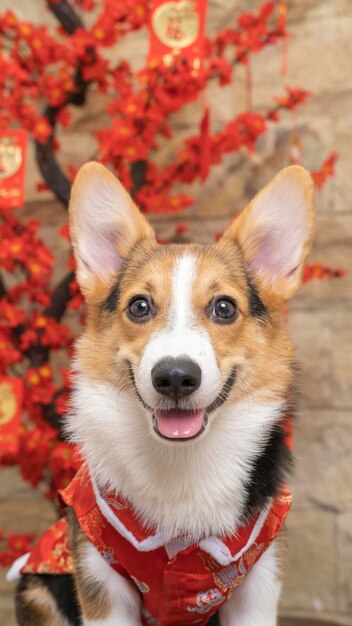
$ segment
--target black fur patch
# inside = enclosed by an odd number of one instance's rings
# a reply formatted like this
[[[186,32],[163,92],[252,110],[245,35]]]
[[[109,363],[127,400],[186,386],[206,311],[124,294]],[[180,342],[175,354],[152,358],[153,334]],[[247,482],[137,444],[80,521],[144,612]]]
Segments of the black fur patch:
[[[263,318],[267,317],[268,312],[258,293],[256,288],[248,276],[247,277],[248,292],[249,306],[249,311],[252,317]]]
[[[207,623],[207,626],[220,626],[219,618],[219,614],[217,613],[214,615],[213,615]]]
[[[286,435],[282,423],[274,426],[271,432],[265,448],[255,461],[249,482],[247,486],[248,497],[244,514],[246,517],[251,516],[266,503],[268,499],[274,496],[278,493],[280,485],[285,479],[291,469],[293,464],[292,455],[286,444]]]
[[[109,313],[113,313],[117,309],[119,301],[120,293],[120,281],[118,281],[112,288],[108,296],[103,303],[103,310]]]
[[[122,282],[128,266],[132,265],[135,274],[137,275],[143,268],[150,254],[147,250],[137,262],[133,258],[134,251],[135,253],[143,243],[143,238],[133,247],[128,256],[123,262],[122,266],[119,271],[116,281],[107,297],[102,304],[102,311],[108,313],[113,313],[117,310],[119,303]]]
[[[69,622],[74,626],[81,626],[82,623],[78,603],[76,597],[76,592],[74,584],[73,576],[69,575],[42,575],[43,581],[47,588],[49,589],[56,599],[60,610]]]
[[[60,613],[64,616],[71,626],[82,626],[81,616],[78,603],[76,599],[76,592],[72,575],[53,575],[43,574],[37,575],[23,574],[19,583],[16,594],[16,614],[19,626],[42,626],[42,624],[38,624],[38,614],[35,607],[26,602],[24,591],[37,587],[46,587],[55,599]]]

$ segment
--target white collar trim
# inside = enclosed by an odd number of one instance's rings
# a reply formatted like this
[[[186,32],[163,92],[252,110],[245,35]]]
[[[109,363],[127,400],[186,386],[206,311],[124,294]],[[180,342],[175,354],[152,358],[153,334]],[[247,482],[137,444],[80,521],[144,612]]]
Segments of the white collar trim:
[[[240,559],[243,554],[254,544],[261,531],[268,516],[268,514],[272,504],[272,498],[261,512],[253,528],[246,545],[236,554],[232,555],[226,544],[218,538],[214,536],[209,537],[202,541],[201,541],[199,545],[201,549],[209,554],[220,564],[226,566]]]
[[[98,506],[102,514],[109,523],[116,531],[133,545],[138,551],[145,552],[155,550],[161,547],[165,548],[169,558],[171,558],[180,551],[192,545],[192,541],[184,537],[177,538],[167,543],[161,533],[150,536],[140,542],[125,526],[116,515],[115,516],[108,504],[101,495],[93,476],[91,476],[92,484]],[[203,540],[199,543],[199,547],[206,552],[222,565],[226,566],[239,559],[249,548],[256,540],[267,518],[272,503],[271,499],[266,507],[262,510],[253,528],[249,538],[246,544],[236,555],[232,555],[228,547],[222,540],[215,536],[211,536]]]

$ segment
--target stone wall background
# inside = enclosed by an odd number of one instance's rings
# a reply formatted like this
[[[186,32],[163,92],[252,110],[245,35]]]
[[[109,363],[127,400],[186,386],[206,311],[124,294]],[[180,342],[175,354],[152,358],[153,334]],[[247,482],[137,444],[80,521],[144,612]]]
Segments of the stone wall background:
[[[291,484],[294,492],[294,506],[287,523],[288,549],[284,564],[285,576],[282,611],[309,611],[352,615],[352,254],[352,0],[289,0],[289,73],[284,83],[305,88],[313,93],[308,103],[297,110],[296,123],[302,145],[304,164],[311,169],[317,168],[328,151],[336,149],[340,157],[335,176],[317,196],[318,230],[310,261],[346,267],[348,274],[343,280],[310,283],[302,288],[291,305],[290,322],[301,367],[301,417],[297,423],[295,440],[297,463]],[[232,212],[243,207],[251,196],[287,163],[287,141],[292,128],[292,116],[287,114],[278,125],[272,125],[253,155],[241,154],[227,156],[202,187],[196,183],[191,191],[197,200],[194,207],[181,218],[188,221],[191,238],[200,241],[210,241],[216,231],[221,230]],[[0,510],[1,526],[20,531],[39,531],[45,528],[53,516],[51,505],[26,486],[12,470],[0,471]],[[57,236],[58,229],[66,220],[65,210],[55,202],[50,194],[37,194],[35,184],[40,178],[30,150],[26,182],[26,216],[38,215],[43,221],[42,234],[59,257],[55,272],[56,279],[64,274],[65,242]],[[59,156],[63,163],[79,164],[94,153],[95,145],[91,134],[104,120],[104,99],[92,93],[85,111],[74,111],[74,125],[70,131],[61,133],[62,150]],[[269,105],[273,96],[281,93],[284,84],[280,73],[281,49],[272,47],[253,58],[253,98],[255,111]],[[239,67],[233,85],[221,90],[221,98],[214,87],[209,94],[214,130],[245,108],[244,74]],[[209,0],[208,33],[224,28],[240,11],[258,7],[258,0]],[[195,103],[174,117],[175,138],[163,145],[160,158],[166,161],[171,158],[184,137],[196,130],[200,116],[200,106]],[[128,58],[137,69],[141,64],[147,48],[146,34],[135,33],[112,54]],[[23,18],[54,23],[52,17],[43,10],[45,0],[12,0],[11,6]],[[0,622],[7,626],[15,622],[12,609],[12,589],[0,580]],[[154,220],[160,236],[170,236],[174,231],[175,220],[171,218]],[[7,0],[0,0],[0,12],[8,7]]]

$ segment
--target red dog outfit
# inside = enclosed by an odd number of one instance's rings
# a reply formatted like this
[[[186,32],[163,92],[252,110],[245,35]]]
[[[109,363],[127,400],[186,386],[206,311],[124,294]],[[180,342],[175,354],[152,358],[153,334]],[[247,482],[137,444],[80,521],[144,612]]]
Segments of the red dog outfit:
[[[110,566],[121,575],[133,581],[142,595],[142,621],[143,625],[173,626],[191,624],[205,625],[212,616],[230,596],[234,588],[240,584],[244,577],[277,536],[291,505],[291,495],[284,484],[280,494],[271,501],[270,506],[264,509],[233,535],[225,538],[210,537],[193,545],[181,538],[166,544],[161,535],[146,531],[130,505],[118,496],[110,493],[103,497],[91,479],[87,465],[84,464],[68,487],[59,493],[65,505],[73,507],[83,532]],[[66,520],[62,518],[45,532],[31,553],[20,573],[74,574],[74,565],[68,542],[68,530]]]

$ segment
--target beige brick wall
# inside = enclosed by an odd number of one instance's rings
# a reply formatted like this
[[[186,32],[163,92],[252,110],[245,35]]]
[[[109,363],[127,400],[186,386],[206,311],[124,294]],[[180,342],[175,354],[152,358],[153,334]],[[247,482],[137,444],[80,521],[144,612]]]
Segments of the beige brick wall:
[[[311,90],[313,94],[308,103],[297,112],[296,121],[302,144],[305,165],[314,170],[329,150],[336,149],[340,157],[335,178],[318,195],[318,231],[310,261],[346,267],[349,274],[341,281],[312,282],[303,287],[291,306],[290,320],[301,368],[302,414],[296,429],[296,472],[291,482],[295,500],[287,525],[288,543],[282,610],[308,610],[352,614],[352,261],[352,0],[289,0],[289,74],[284,82]],[[277,126],[273,124],[253,155],[230,155],[216,168],[203,186],[195,185],[191,188],[197,203],[189,213],[190,234],[199,241],[209,241],[217,230],[221,229],[232,211],[243,207],[247,199],[287,162],[287,140],[292,128],[292,117],[287,114]],[[50,506],[43,503],[14,477],[13,472],[1,473],[0,516],[16,530],[42,528],[51,515]],[[104,100],[91,94],[86,111],[76,111],[73,131],[61,134],[63,162],[77,163],[94,153],[94,140],[90,134],[103,120]],[[37,197],[34,182],[40,178],[31,159],[27,171],[27,214],[39,213],[44,222],[43,233],[53,249],[64,255],[64,246],[56,236],[57,228],[65,219],[65,211],[52,202],[49,195]],[[253,97],[255,110],[268,105],[273,95],[280,93],[283,83],[279,72],[280,48],[269,48],[255,58],[253,65]],[[214,129],[245,107],[244,75],[239,67],[233,86],[222,89],[221,98],[214,87],[209,93]],[[209,0],[208,30],[214,31],[227,25],[241,10],[258,6],[255,0]],[[161,159],[171,158],[182,139],[195,129],[200,115],[199,105],[191,105],[184,112],[174,116],[175,140],[164,144]],[[117,53],[130,57],[137,68],[147,47],[145,35],[135,32]],[[13,0],[12,5],[24,16],[41,21],[43,1]],[[0,606],[1,623],[9,624],[14,621],[9,593],[2,584],[0,590],[4,594]],[[160,235],[167,236],[173,232],[173,220],[163,219],[156,224]],[[62,276],[63,268],[60,262],[56,268],[56,277]],[[0,10],[9,3],[0,0]]]

